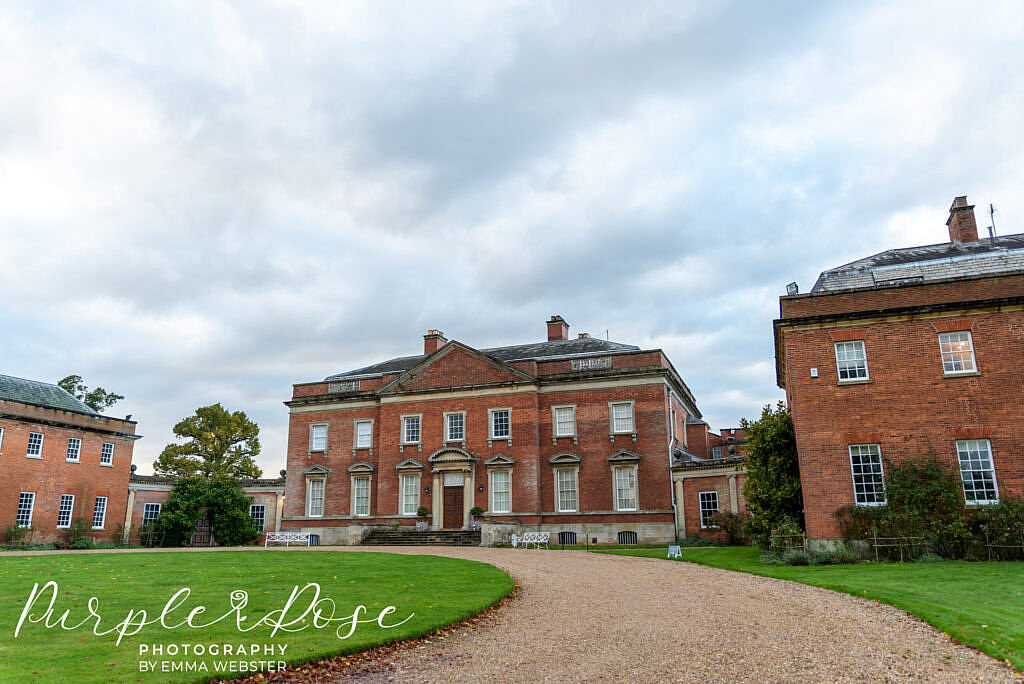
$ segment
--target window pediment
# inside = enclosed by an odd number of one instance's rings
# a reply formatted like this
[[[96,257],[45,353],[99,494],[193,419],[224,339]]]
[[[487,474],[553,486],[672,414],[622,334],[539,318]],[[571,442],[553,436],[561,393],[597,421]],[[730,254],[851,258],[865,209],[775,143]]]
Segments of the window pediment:
[[[356,474],[365,473],[371,473],[375,471],[376,467],[367,462],[357,462],[348,467],[348,472]]]
[[[424,468],[424,464],[414,459],[410,458],[403,461],[396,465],[396,471],[408,471],[421,470]]]
[[[606,460],[610,463],[635,463],[641,460],[642,458],[641,454],[623,449],[622,449],[609,456]]]
[[[313,476],[321,476],[325,477],[331,473],[331,469],[321,464],[315,464],[302,471],[302,474],[308,477]]]
[[[582,459],[579,455],[571,452],[560,452],[549,458],[549,463],[557,465],[560,464],[566,464],[568,465],[581,463]]]
[[[467,451],[463,449],[455,447],[446,447],[435,452],[427,459],[431,464],[441,463],[468,462],[474,462],[479,459]]]
[[[484,465],[489,467],[500,466],[510,466],[514,464],[516,460],[502,454],[498,454],[484,461]]]

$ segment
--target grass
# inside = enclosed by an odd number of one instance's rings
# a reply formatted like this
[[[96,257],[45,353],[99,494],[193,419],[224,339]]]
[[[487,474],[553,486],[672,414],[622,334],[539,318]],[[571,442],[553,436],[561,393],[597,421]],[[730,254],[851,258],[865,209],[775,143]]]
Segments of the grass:
[[[427,633],[474,615],[506,595],[514,586],[509,575],[488,564],[442,557],[320,551],[253,550],[249,551],[177,553],[83,554],[0,557],[0,681],[204,681],[215,676],[216,661],[279,659],[262,656],[246,657],[140,656],[140,644],[287,644],[283,661],[293,664],[351,652]],[[269,626],[238,632],[233,616],[208,628],[166,630],[157,623],[115,645],[116,635],[94,636],[91,623],[71,631],[26,622],[17,638],[12,635],[35,582],[42,584],[52,579],[60,585],[54,616],[70,608],[69,626],[87,618],[87,601],[95,595],[103,622],[101,631],[123,621],[129,609],[148,611],[149,619],[156,618],[176,590],[190,586],[192,594],[167,622],[178,623],[196,606],[206,606],[207,612],[195,622],[207,622],[229,611],[231,591],[247,590],[249,624],[284,606],[294,587],[314,582],[337,604],[337,617],[349,616],[360,603],[368,608],[362,619],[373,621],[384,607],[394,605],[398,610],[384,620],[390,625],[414,614],[403,626],[384,630],[374,622],[359,625],[354,635],[343,641],[335,633],[336,626],[285,633],[271,638]],[[209,671],[149,674],[139,672],[141,660],[205,661]],[[289,616],[301,614],[310,603],[309,598],[297,600]],[[50,595],[35,604],[34,615],[43,613]]]
[[[1024,670],[1024,564],[1017,562],[977,562],[951,561],[924,563],[860,563],[853,565],[816,566],[778,566],[762,564],[759,559],[760,549],[753,547],[725,547],[710,549],[691,549],[684,551],[683,560],[724,569],[789,580],[825,588],[892,605],[911,613],[960,641],[1008,663],[1018,671]],[[666,558],[665,546],[658,550],[606,551],[614,554]]]

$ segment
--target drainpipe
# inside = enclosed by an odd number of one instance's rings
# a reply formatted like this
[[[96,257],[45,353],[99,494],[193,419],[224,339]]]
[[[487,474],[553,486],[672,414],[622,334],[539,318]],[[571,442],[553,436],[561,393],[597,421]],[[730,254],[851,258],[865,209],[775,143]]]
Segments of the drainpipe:
[[[674,483],[672,475],[672,465],[673,449],[677,441],[674,433],[675,427],[672,417],[672,408],[674,396],[670,389],[669,394],[669,409],[667,413],[669,423],[668,466],[671,508],[672,510],[674,533],[674,541],[679,541],[678,515]],[[684,431],[687,418],[684,415]]]

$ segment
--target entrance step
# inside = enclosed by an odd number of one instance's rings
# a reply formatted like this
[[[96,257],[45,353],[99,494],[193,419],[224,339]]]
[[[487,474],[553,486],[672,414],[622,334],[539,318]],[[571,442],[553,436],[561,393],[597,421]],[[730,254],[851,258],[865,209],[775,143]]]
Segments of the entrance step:
[[[410,526],[393,527],[389,526],[380,526],[372,528],[362,540],[359,545],[389,545],[412,546],[440,545],[447,546],[479,546],[481,542],[481,532],[477,530],[423,530],[419,531]]]

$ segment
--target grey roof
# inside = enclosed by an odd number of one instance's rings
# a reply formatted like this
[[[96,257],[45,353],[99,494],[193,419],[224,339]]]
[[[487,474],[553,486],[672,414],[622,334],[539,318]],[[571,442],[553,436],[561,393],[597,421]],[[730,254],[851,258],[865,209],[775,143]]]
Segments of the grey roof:
[[[0,399],[4,399],[51,408],[99,416],[97,412],[62,388],[53,384],[24,379],[0,374]]]
[[[602,353],[629,351],[638,351],[640,347],[588,337],[566,340],[557,340],[531,344],[501,347],[479,350],[495,359],[503,362],[564,356],[575,356]],[[327,381],[405,371],[427,358],[427,354],[397,358],[350,371],[328,376]]]
[[[960,244],[952,242],[924,246],[890,250],[822,272],[811,292],[835,291],[862,288],[908,284],[919,282],[1020,271],[1024,270],[1024,233],[997,237],[994,242],[987,238],[973,243]]]

